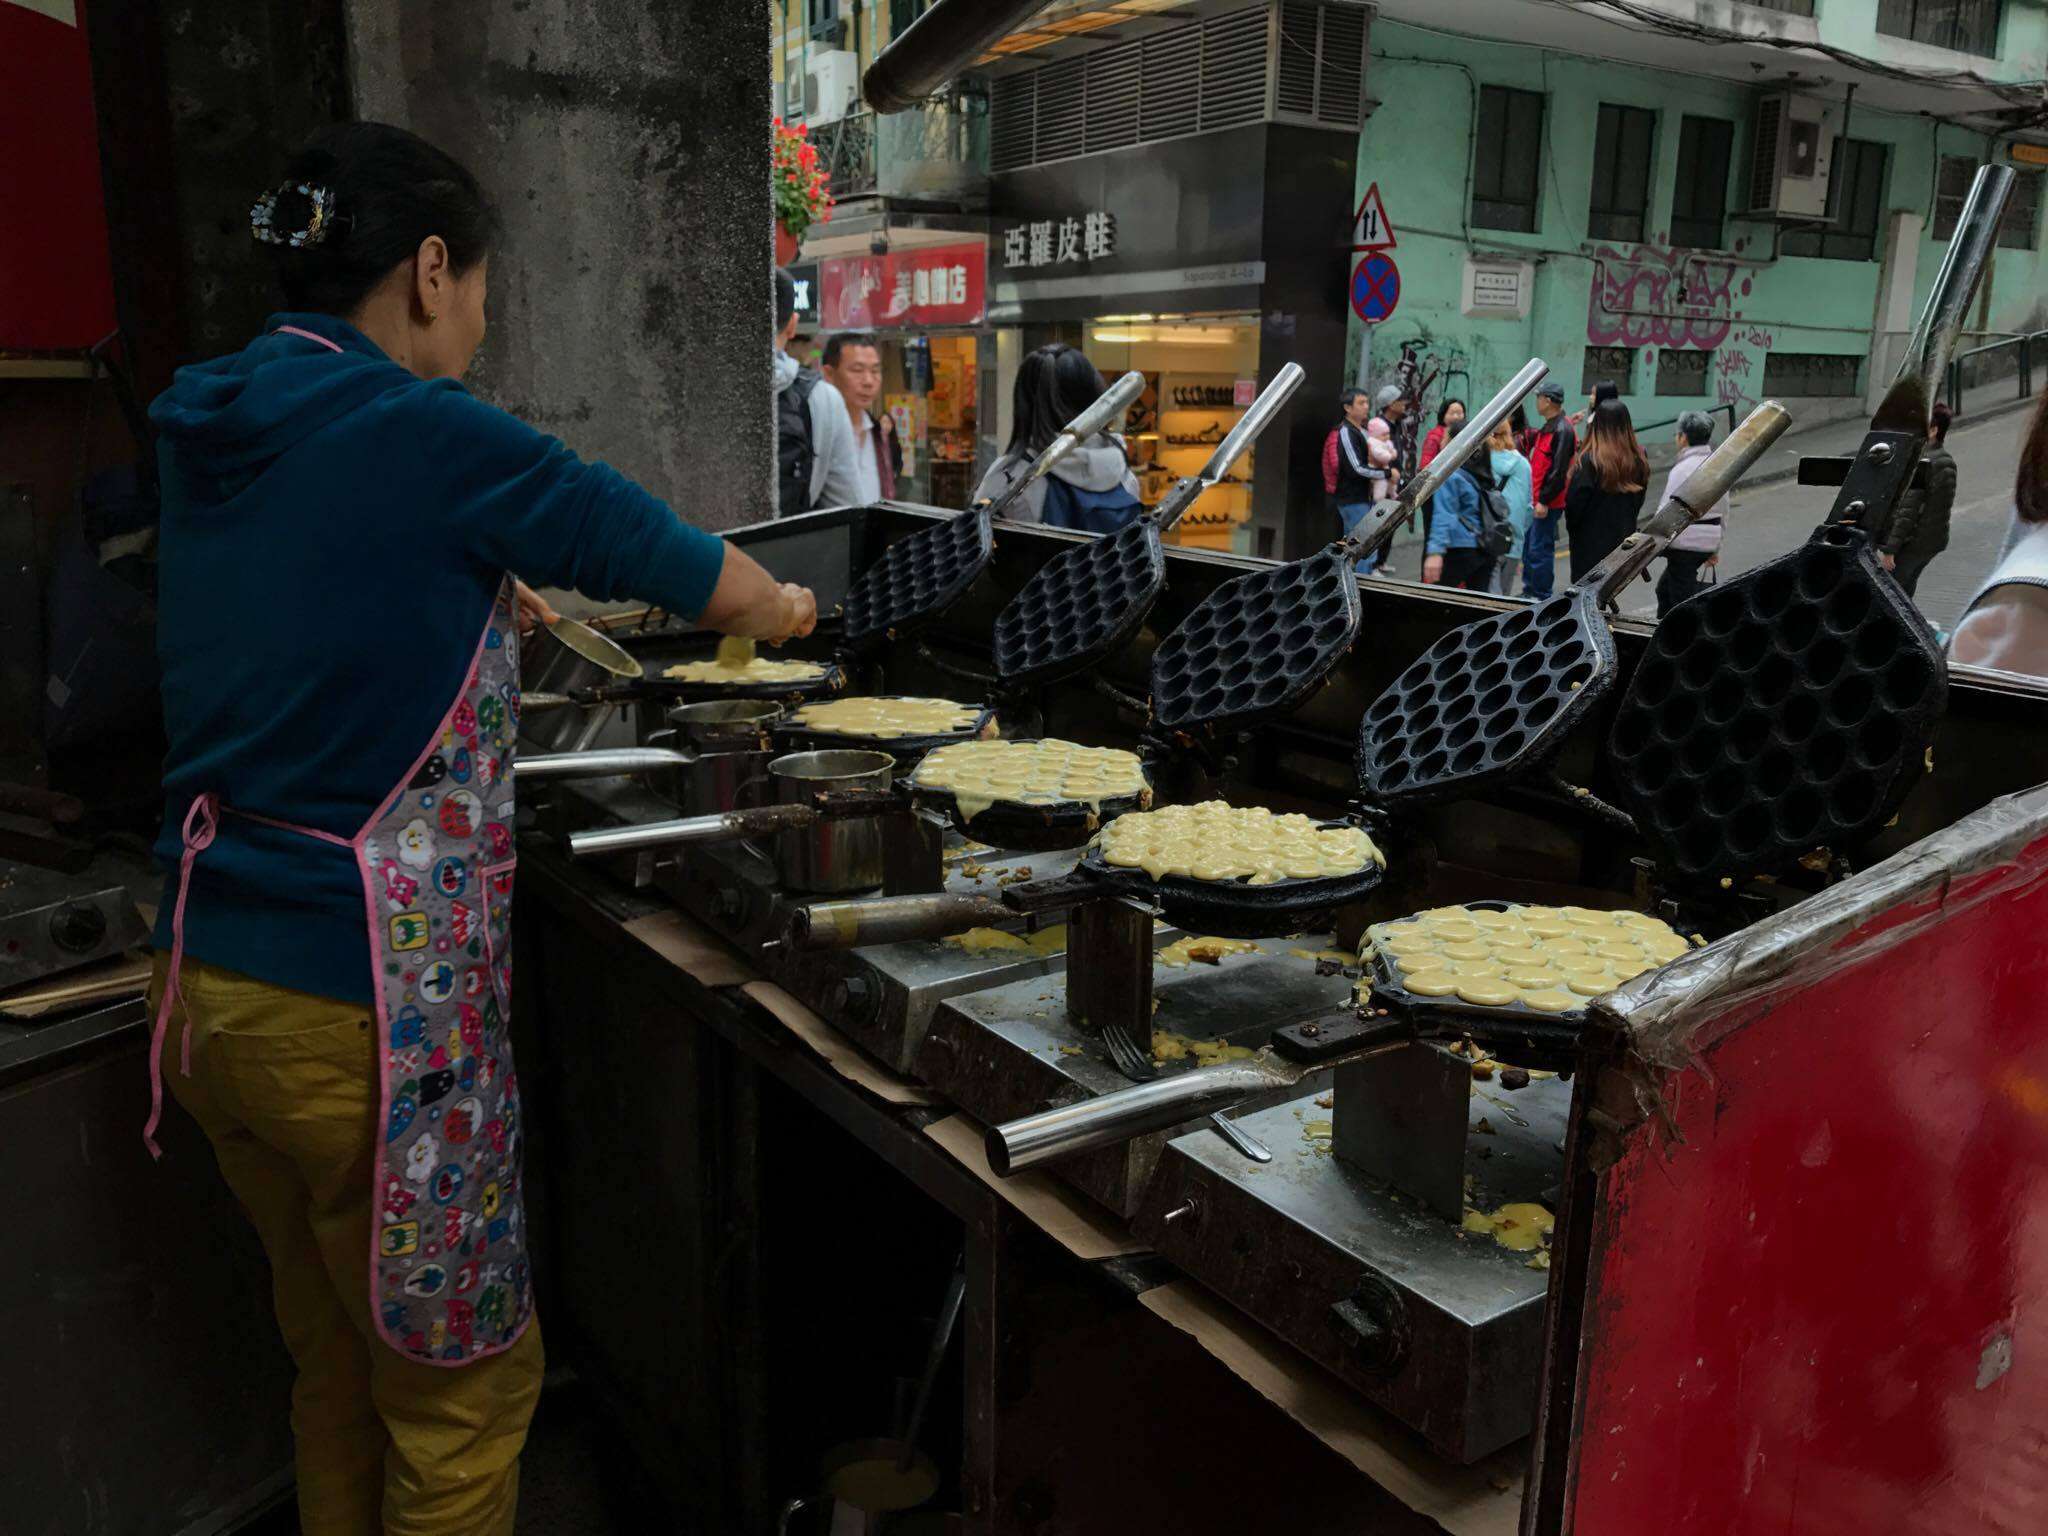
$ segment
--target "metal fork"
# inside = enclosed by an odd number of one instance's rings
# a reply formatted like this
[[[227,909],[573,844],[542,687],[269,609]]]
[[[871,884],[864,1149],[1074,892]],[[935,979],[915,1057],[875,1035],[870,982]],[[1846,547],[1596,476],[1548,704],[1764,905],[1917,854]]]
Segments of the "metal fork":
[[[1102,1037],[1114,1064],[1123,1075],[1135,1082],[1147,1082],[1157,1079],[1159,1073],[1149,1054],[1141,1051],[1123,1026],[1113,1024],[1102,1028]],[[1264,1163],[1272,1161],[1271,1151],[1220,1112],[1207,1117],[1213,1128],[1242,1155],[1255,1162]]]

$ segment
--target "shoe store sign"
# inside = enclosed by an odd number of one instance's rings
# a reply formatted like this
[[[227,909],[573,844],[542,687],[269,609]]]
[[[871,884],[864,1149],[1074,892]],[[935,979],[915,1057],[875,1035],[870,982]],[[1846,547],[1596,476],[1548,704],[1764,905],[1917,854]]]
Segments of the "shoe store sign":
[[[1111,257],[1116,251],[1116,226],[1113,214],[1090,210],[1082,214],[1013,224],[1002,228],[1002,264],[1005,272],[1079,264]]]

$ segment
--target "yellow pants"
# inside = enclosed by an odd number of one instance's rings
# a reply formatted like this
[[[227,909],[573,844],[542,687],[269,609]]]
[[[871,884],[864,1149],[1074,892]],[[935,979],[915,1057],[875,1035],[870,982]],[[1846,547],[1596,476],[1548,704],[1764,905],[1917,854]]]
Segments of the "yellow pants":
[[[379,1130],[378,1042],[368,1007],[288,990],[188,958],[181,968],[181,991],[191,1019],[191,1076],[179,1071],[180,1013],[173,1013],[161,1060],[165,1083],[210,1138],[222,1173],[253,1221],[271,1263],[278,1323],[297,1369],[292,1411],[301,1527],[313,1536],[511,1536],[517,1495],[517,1463],[543,1380],[542,1346],[537,1322],[510,1349],[460,1367],[425,1365],[394,1350],[375,1331],[369,1308],[372,1171]],[[164,982],[168,958],[159,955],[151,1008]]]

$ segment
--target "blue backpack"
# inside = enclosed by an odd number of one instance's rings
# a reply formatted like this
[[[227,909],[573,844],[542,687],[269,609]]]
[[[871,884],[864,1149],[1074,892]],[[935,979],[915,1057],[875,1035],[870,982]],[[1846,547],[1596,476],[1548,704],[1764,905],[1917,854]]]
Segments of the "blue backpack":
[[[1118,533],[1134,521],[1142,503],[1122,485],[1100,492],[1078,488],[1050,474],[1043,482],[1045,489],[1041,519],[1045,525],[1103,535]]]

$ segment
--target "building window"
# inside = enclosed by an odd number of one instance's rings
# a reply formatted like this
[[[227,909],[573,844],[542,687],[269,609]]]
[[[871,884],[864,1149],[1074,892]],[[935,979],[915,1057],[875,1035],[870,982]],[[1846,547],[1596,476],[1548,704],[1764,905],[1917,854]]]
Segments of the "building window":
[[[1712,353],[1704,350],[1683,350],[1666,347],[1659,352],[1656,360],[1655,394],[1662,396],[1702,396],[1709,393],[1708,378]]]
[[[1762,393],[1769,397],[1851,397],[1860,393],[1858,381],[1860,358],[1853,355],[1814,354],[1771,352],[1766,355]]]
[[[1480,93],[1473,193],[1470,221],[1476,227],[1527,232],[1536,232],[1544,103],[1542,94],[1504,87],[1482,86]]]
[[[1876,32],[1959,52],[1996,58],[2003,0],[1878,0]]]
[[[1588,346],[1585,350],[1580,389],[1589,396],[1597,383],[1612,382],[1622,394],[1630,393],[1637,348],[1622,346]]]
[[[1835,138],[1827,202],[1828,228],[1792,228],[1785,233],[1780,248],[1782,255],[1865,261],[1875,259],[1883,199],[1886,147],[1879,143]]]
[[[1676,181],[1674,190],[1670,237],[1674,246],[1718,250],[1723,244],[1723,232],[1734,130],[1732,121],[1687,115],[1682,118]]]
[[[1645,236],[1652,149],[1656,114],[1649,110],[1603,103],[1599,109],[1593,165],[1588,229],[1590,238],[1640,243]]]
[[[1932,236],[1940,241],[1952,238],[1979,164],[1968,156],[1942,156],[1933,213]],[[2041,175],[2023,172],[2016,177],[2013,191],[2001,221],[1996,243],[2004,248],[2031,249],[2035,246],[2040,200]]]

